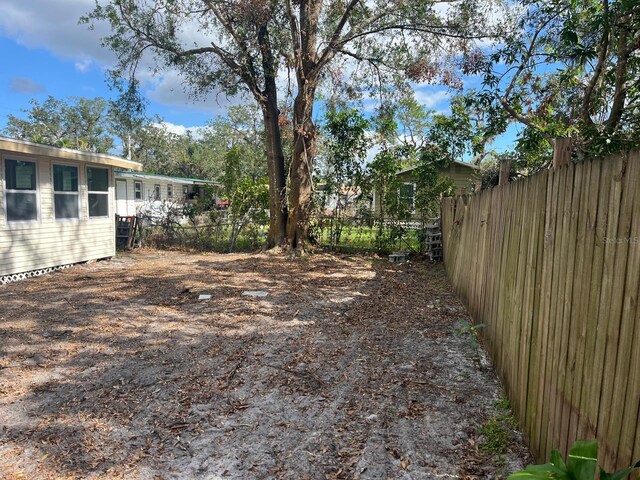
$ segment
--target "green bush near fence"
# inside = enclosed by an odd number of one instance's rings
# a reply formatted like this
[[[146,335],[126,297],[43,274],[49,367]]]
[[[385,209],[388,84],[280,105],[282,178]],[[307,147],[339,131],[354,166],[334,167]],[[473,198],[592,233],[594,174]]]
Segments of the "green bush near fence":
[[[555,449],[551,452],[550,462],[542,465],[531,465],[524,470],[510,475],[507,480],[546,480],[550,479],[565,480],[594,480],[598,470],[600,480],[622,480],[628,478],[634,469],[640,467],[640,461],[634,466],[623,469],[615,473],[607,473],[603,468],[598,466],[597,460],[598,454],[598,445],[596,440],[585,441],[579,440],[573,444],[565,461],[559,451]]]
[[[335,219],[325,218],[315,219],[312,225],[312,238],[319,247],[345,253],[381,254],[386,255],[394,251],[406,251],[416,255],[422,253],[424,248],[423,236],[420,223],[379,225],[378,223],[366,223],[356,218],[339,218],[339,224]],[[190,224],[184,225],[176,222],[166,222],[161,225],[143,225],[139,240],[139,244],[156,248],[181,248],[202,251],[226,252],[233,251],[254,251],[261,248],[265,245],[268,228],[268,224],[264,222],[244,224],[234,243],[234,227],[226,222],[197,226]]]
[[[143,228],[139,240],[140,245],[149,247],[175,249],[185,249],[201,251],[225,252],[234,251],[254,251],[263,247],[266,239],[267,226],[261,225],[253,225],[249,228],[245,228],[235,241],[235,245],[231,249],[234,231],[231,226],[226,225],[187,226],[175,225],[169,228],[165,226],[148,226]]]

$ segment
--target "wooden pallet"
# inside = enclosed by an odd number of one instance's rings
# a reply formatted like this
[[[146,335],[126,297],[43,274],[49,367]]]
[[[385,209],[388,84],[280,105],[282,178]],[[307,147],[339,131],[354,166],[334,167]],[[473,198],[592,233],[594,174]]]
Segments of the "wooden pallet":
[[[122,216],[116,215],[116,248],[121,249],[133,249],[137,230],[139,227],[139,218],[135,216]]]

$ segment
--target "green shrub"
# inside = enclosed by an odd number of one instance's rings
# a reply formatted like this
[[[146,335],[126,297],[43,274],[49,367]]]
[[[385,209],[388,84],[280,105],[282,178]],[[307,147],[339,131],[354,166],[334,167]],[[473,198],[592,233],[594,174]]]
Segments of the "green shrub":
[[[558,450],[554,449],[551,454],[549,463],[542,465],[531,465],[524,470],[510,475],[507,480],[518,480],[522,479],[533,480],[594,480],[597,470],[599,470],[599,480],[624,480],[636,468],[640,468],[640,462],[636,463],[634,467],[629,467],[614,473],[606,473],[597,463],[598,445],[596,440],[584,441],[580,440],[575,442],[570,450],[566,463]]]

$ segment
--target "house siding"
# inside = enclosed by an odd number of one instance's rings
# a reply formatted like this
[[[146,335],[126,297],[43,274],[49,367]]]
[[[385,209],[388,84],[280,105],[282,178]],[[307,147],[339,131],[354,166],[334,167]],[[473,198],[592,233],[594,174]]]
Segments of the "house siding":
[[[478,179],[475,169],[457,164],[452,164],[446,169],[439,172],[452,180],[455,186],[455,195],[458,195],[466,193],[471,193],[474,185]],[[408,171],[398,175],[400,181],[408,183],[415,183],[413,175],[413,171]]]
[[[155,185],[160,185],[160,201],[164,201],[168,200],[168,184],[173,185],[173,200],[178,201],[182,201],[183,197],[183,186],[188,184],[190,191],[194,188],[192,184],[179,183],[179,180],[159,179],[151,179],[119,174],[116,177],[116,181],[121,180],[125,180],[127,184],[126,212],[125,213],[124,202],[121,203],[122,212],[118,211],[119,215],[136,215],[141,206],[153,199]],[[142,183],[142,200],[135,200],[135,196],[134,182],[139,181]]]
[[[464,166],[457,164],[453,164],[448,167],[448,169],[442,171],[442,173],[450,178],[454,182],[456,195],[464,194],[468,194],[472,192],[474,186],[478,180],[477,172],[473,168]]]
[[[475,168],[455,163],[450,165],[447,169],[441,170],[440,173],[446,176],[453,181],[455,188],[454,195],[470,194],[479,177]],[[398,180],[403,183],[409,183],[415,185],[416,181],[413,175],[413,170],[409,170],[398,174]],[[376,214],[380,214],[381,210],[381,196],[376,192],[374,192],[374,207]],[[411,218],[415,220],[420,218],[420,212],[415,212]]]
[[[102,164],[95,164],[13,153],[9,151],[0,151],[0,275],[7,275],[101,258],[115,256],[115,228],[114,221],[115,207],[114,176],[112,167]],[[4,159],[37,161],[38,203],[39,218],[37,222],[23,223],[15,223],[7,222],[5,216],[5,194]],[[63,164],[77,166],[79,174],[80,219],[75,220],[56,220],[54,216],[53,201],[52,164]],[[109,170],[109,217],[89,219],[88,214],[88,195],[86,179],[86,166],[105,168]]]

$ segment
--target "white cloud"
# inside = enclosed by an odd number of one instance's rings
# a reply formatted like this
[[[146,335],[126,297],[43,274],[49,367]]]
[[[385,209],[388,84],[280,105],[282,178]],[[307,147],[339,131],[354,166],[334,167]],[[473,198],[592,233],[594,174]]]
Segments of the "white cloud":
[[[211,93],[203,97],[193,98],[189,93],[183,79],[177,71],[176,70],[165,72],[161,76],[153,75],[149,72],[142,72],[141,77],[142,83],[147,86],[146,93],[149,98],[154,101],[168,106],[185,107],[208,113],[214,116],[224,114],[229,106],[243,103],[241,97],[229,97],[222,93]]]
[[[443,102],[448,101],[451,95],[448,90],[433,90],[432,88],[416,87],[414,91],[415,91],[415,97],[418,103],[426,108],[430,109],[436,107]]]
[[[85,73],[90,70],[90,69],[93,64],[93,63],[92,59],[88,58],[75,62],[74,66],[79,72],[84,73]]]
[[[9,87],[12,92],[17,93],[23,93],[27,94],[40,93],[46,91],[45,87],[41,84],[30,78],[24,77],[15,77],[11,79]]]
[[[91,11],[95,5],[94,0],[57,0],[53,2],[38,0],[3,0],[0,4],[0,33],[29,48],[45,48],[61,58],[81,61],[88,59],[93,59],[102,65],[107,65],[113,62],[114,58],[113,54],[100,46],[100,38],[108,33],[107,25],[96,25],[95,30],[90,30],[87,25],[82,25],[78,23],[80,17]]]
[[[96,23],[92,31],[87,24],[78,24],[80,17],[92,11],[95,6],[95,0],[57,0],[53,2],[46,2],[42,0],[1,0],[0,5],[0,34],[14,40],[19,44],[31,48],[41,48],[49,51],[58,58],[71,61],[77,70],[84,73],[93,68],[107,69],[115,63],[115,56],[111,51],[101,46],[101,39],[111,31],[106,23]],[[229,105],[240,103],[240,99],[230,99],[222,94],[210,94],[206,98],[192,99],[185,90],[183,79],[174,71],[163,72],[161,76],[152,71],[153,61],[149,56],[139,65],[139,75],[142,86],[151,100],[168,106],[185,107],[216,115],[223,113]],[[201,34],[187,31],[184,35],[185,42],[191,43],[204,40]]]
[[[163,122],[154,124],[155,127],[166,131],[174,134],[184,136],[190,133],[193,138],[198,139],[202,139],[204,131],[208,127],[204,126],[197,126],[187,127],[183,125],[178,125],[170,122],[164,121]]]

